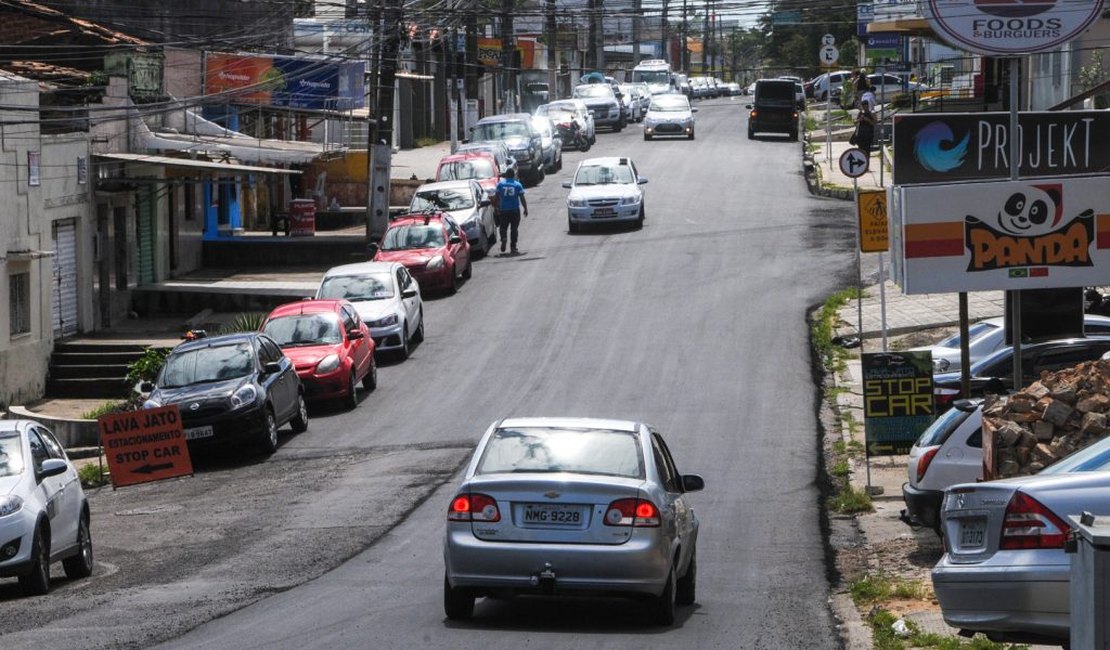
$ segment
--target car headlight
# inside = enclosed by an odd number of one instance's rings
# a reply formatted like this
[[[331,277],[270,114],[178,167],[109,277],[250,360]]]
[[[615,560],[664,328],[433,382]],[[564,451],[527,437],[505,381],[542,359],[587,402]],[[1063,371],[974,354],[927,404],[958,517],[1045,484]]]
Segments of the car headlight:
[[[641,196],[635,195],[637,196],[631,196],[623,197],[620,201],[620,205],[634,205],[639,204],[641,200]]]
[[[336,354],[329,354],[317,363],[316,368],[316,372],[325,373],[331,372],[338,368],[340,364],[340,357]]]
[[[159,408],[163,405],[159,399],[153,398],[149,398],[143,403],[142,408],[145,409],[150,409]]]
[[[587,201],[584,199],[568,199],[568,207],[581,208],[587,206]]]
[[[430,271],[438,270],[444,267],[445,261],[442,255],[437,255],[429,260],[427,263],[426,268],[429,272]]]
[[[236,410],[250,405],[254,403],[258,396],[258,391],[252,384],[246,384],[234,392],[230,400],[231,410]]]
[[[6,516],[17,512],[22,508],[23,500],[19,495],[8,495],[0,498],[0,517]]]
[[[391,326],[398,324],[398,316],[395,314],[391,314],[382,318],[369,322],[367,327],[374,328],[378,328]]]

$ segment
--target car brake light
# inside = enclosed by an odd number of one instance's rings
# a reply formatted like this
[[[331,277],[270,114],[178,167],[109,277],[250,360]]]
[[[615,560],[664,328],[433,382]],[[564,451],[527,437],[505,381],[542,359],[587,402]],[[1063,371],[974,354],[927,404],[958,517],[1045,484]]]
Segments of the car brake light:
[[[652,502],[640,499],[631,498],[616,500],[609,505],[604,518],[605,525],[612,526],[657,527],[661,524],[659,511]]]
[[[951,405],[960,394],[960,390],[941,388],[934,388],[934,397],[937,405],[947,407]]]
[[[495,500],[487,495],[476,493],[457,495],[451,504],[448,515],[448,521],[464,521],[496,522],[500,521],[500,514]]]
[[[941,447],[937,446],[926,450],[924,454],[919,458],[916,471],[916,478],[917,482],[921,482],[929,466]]]
[[[1016,492],[1008,504],[1002,524],[1000,550],[1039,549],[1049,549],[1064,548],[1069,526],[1037,500],[1021,492]]]

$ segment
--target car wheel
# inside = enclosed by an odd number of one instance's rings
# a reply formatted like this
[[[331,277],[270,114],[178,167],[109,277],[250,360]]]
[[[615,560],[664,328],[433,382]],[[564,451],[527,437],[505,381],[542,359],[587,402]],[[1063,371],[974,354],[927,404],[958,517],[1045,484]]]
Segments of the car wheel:
[[[480,249],[480,256],[484,257],[488,254],[491,242],[488,235],[485,232],[481,224],[479,224],[479,230],[478,249]],[[475,247],[471,246],[471,252],[475,253]]]
[[[674,567],[672,566],[665,585],[662,594],[655,598],[651,610],[655,623],[662,626],[669,626],[673,624],[675,619],[675,599],[676,595],[675,584]]]
[[[755,133],[753,129],[749,127],[748,131],[747,136],[749,140],[753,140],[755,137]]]
[[[376,389],[377,385],[377,365],[371,358],[370,368],[366,375],[362,378],[362,386],[367,391],[372,391]]]
[[[353,367],[350,372],[349,377],[347,392],[343,399],[344,406],[349,410],[355,409],[358,405],[356,373]]]
[[[278,425],[274,414],[271,407],[267,406],[265,412],[264,429],[259,438],[259,445],[260,449],[263,454],[272,454],[277,450],[278,442]]]
[[[799,135],[798,131],[793,131],[789,134],[790,140],[794,141],[798,141]]]
[[[692,605],[696,599],[696,574],[697,570],[696,557],[696,548],[692,553],[688,567],[684,576],[677,581],[676,590],[675,601],[677,605]]]
[[[307,404],[303,392],[298,391],[297,400],[297,411],[290,423],[293,432],[298,434],[305,432],[308,428],[308,418]]]
[[[688,137],[689,140],[694,140],[695,138],[695,133],[693,132],[691,132]]]
[[[444,579],[444,608],[447,618],[453,620],[460,620],[469,619],[473,614],[475,597],[461,590],[452,588],[445,574]]]
[[[645,132],[643,136],[643,140],[645,141],[649,141],[651,140],[651,136]]]
[[[419,319],[419,323],[413,338],[416,343],[422,343],[425,338],[425,321],[423,316],[422,307],[418,313]]]
[[[89,524],[89,516],[87,512],[83,512],[79,523],[77,537],[78,554],[62,561],[66,576],[72,579],[80,579],[88,577],[92,573],[94,565],[93,549]]]
[[[580,226],[574,222],[568,216],[568,232],[571,234],[576,234],[580,232]]]
[[[450,269],[450,276],[451,280],[450,285],[448,288],[448,293],[452,295],[456,294],[459,288],[460,280],[459,276],[454,265]]]
[[[596,131],[589,139],[589,144],[591,145],[596,144]]]
[[[643,204],[642,203],[637,220],[635,226],[637,230],[642,229],[644,225],[646,214]]]
[[[19,583],[24,594],[29,596],[46,594],[49,590],[50,580],[49,539],[40,526],[36,529],[32,544],[31,555],[32,561],[27,573],[19,576]]]
[[[472,276],[472,262],[468,259],[467,265],[463,271],[462,278],[465,279],[470,279]]]
[[[541,167],[536,170],[534,174],[534,184],[537,185],[541,183],[545,178],[545,170]]]
[[[590,139],[591,140],[585,140],[583,144],[580,149],[583,152],[588,152],[593,144],[594,140]]]
[[[410,357],[411,349],[410,338],[408,332],[407,323],[403,323],[402,328],[402,345],[399,351],[399,355],[402,360],[406,360]]]

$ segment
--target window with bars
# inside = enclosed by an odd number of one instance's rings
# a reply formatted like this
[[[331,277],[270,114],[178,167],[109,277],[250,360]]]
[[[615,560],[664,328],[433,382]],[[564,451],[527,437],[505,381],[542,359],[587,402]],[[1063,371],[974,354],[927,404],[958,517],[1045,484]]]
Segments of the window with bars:
[[[31,329],[30,275],[29,271],[22,273],[14,273],[9,276],[10,329],[11,336],[29,333]]]

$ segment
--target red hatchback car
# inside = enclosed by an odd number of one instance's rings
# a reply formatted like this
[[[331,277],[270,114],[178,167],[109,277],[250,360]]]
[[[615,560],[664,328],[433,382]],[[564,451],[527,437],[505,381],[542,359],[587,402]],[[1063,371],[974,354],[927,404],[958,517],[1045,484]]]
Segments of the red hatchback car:
[[[451,154],[442,158],[437,169],[435,181],[442,181],[475,179],[488,195],[492,196],[500,179],[497,163],[492,153],[475,151]]]
[[[432,212],[402,214],[392,220],[373,256],[372,261],[398,262],[404,265],[415,278],[422,290],[441,289],[453,293],[458,289],[461,279],[468,279],[472,272],[469,242],[465,234],[448,214]]]
[[[354,408],[358,403],[356,390],[359,381],[367,391],[376,389],[377,369],[374,359],[375,345],[368,329],[351,303],[345,300],[306,300],[279,306],[269,313],[260,330],[273,339],[292,362],[304,388],[306,399],[313,400],[342,398],[347,407]]]

